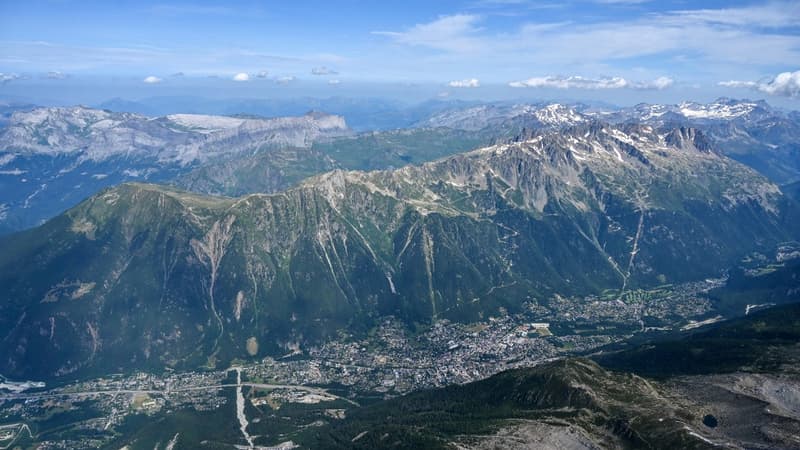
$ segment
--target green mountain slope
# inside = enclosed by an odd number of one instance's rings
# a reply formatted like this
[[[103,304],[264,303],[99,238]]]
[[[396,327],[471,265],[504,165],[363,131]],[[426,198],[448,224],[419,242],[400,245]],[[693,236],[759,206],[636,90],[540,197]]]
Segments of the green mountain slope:
[[[515,426],[537,427],[530,437],[530,444],[552,433],[568,448],[711,448],[701,439],[688,433],[684,424],[688,418],[665,399],[643,378],[610,372],[587,360],[573,359],[544,364],[533,368],[508,371],[479,382],[416,393],[354,411],[347,419],[317,433],[303,443],[310,448],[453,448],[452,442],[468,444]],[[550,446],[540,441],[541,448],[559,448]]]

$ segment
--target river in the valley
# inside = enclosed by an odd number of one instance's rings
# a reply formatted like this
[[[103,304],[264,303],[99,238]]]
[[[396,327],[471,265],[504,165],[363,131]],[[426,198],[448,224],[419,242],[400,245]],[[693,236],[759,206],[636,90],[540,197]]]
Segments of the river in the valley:
[[[236,400],[236,412],[238,421],[240,425],[240,429],[244,437],[248,444],[249,448],[254,448],[254,443],[252,438],[247,431],[247,427],[249,424],[245,414],[245,401],[242,390],[241,368],[235,368],[237,373]]]

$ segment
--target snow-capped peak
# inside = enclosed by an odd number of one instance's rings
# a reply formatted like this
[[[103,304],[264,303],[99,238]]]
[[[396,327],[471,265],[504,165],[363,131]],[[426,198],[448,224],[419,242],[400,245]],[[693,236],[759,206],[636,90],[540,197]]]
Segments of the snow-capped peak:
[[[749,114],[759,106],[753,102],[724,102],[718,101],[707,104],[703,104],[691,102],[684,102],[679,105],[679,110],[681,114],[690,119],[731,119]]]
[[[586,118],[571,108],[561,104],[555,103],[538,109],[532,114],[542,123],[555,126],[572,125],[585,122]]]

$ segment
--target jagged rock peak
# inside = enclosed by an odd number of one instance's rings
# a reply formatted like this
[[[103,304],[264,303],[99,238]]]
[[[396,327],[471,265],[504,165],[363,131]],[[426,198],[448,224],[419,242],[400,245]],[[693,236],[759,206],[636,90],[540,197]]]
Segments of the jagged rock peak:
[[[695,128],[682,126],[674,129],[665,135],[665,142],[670,145],[685,150],[695,150],[706,153],[710,153],[712,150],[712,146],[709,140],[702,132]]]

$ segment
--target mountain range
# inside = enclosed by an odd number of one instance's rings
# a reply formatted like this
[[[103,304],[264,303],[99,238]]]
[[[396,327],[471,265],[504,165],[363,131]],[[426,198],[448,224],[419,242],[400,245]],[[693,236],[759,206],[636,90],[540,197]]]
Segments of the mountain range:
[[[703,131],[713,146],[725,154],[757,170],[780,185],[800,180],[800,146],[800,125],[798,112],[786,112],[772,107],[764,101],[755,101],[720,98],[710,103],[684,102],[672,105],[643,103],[630,107],[591,106],[584,104],[546,104],[520,105],[498,104],[463,106],[445,109],[420,122],[416,126],[439,126],[467,130],[493,128],[514,123],[536,129],[564,125],[574,125],[593,118],[601,121],[618,124],[629,123],[648,124],[664,130],[681,126],[696,128]]]
[[[0,130],[0,210],[0,231],[28,228],[50,218],[104,187],[132,180],[161,182],[173,179],[199,165],[251,154],[285,148],[308,149],[313,141],[350,134],[343,118],[319,113],[272,119],[184,114],[177,114],[154,118],[131,113],[118,113],[81,107],[68,108],[41,108],[14,111],[5,127]],[[321,168],[328,168],[321,160]]]
[[[367,332],[382,316],[395,315],[412,328],[441,319],[468,322],[486,318],[500,310],[515,311],[527,300],[546,302],[558,295],[579,295],[694,280],[715,275],[749,254],[771,254],[779,243],[798,238],[798,207],[773,182],[710,148],[702,132],[684,126],[665,132],[648,125],[613,125],[592,121],[565,128],[540,130],[514,140],[419,165],[381,171],[331,171],[276,194],[252,194],[237,198],[203,196],[164,186],[128,183],[100,192],[42,226],[1,240],[0,281],[5,299],[0,316],[0,371],[5,375],[43,378],[136,368],[155,369],[223,365],[234,359],[273,355],[318,344],[345,330],[357,334]]]
[[[721,98],[713,102],[706,104],[686,102],[676,105],[655,105],[641,104],[630,108],[596,113],[595,116],[617,123],[629,121],[664,126],[689,125],[703,130],[713,144],[727,155],[754,168],[781,185],[800,180],[800,125],[797,112],[784,112],[773,108],[764,101],[752,101]]]
[[[619,124],[632,123],[652,125],[663,133],[679,127],[701,129],[710,147],[752,167],[781,186],[800,180],[798,146],[800,116],[771,108],[767,103],[722,99],[708,104],[648,105],[612,109],[581,104],[475,104],[436,102],[419,106],[411,116],[416,118],[396,123],[411,128],[353,134],[342,117],[310,112],[304,116],[265,119],[254,116],[219,116],[196,114],[170,114],[159,117],[86,108],[36,108],[29,105],[7,105],[0,132],[0,234],[36,226],[103,188],[127,181],[167,183],[200,193],[233,196],[255,193],[274,193],[295,185],[307,177],[334,169],[366,170],[385,169],[420,163],[494,143],[507,141],[537,131],[558,129],[599,121]],[[329,107],[348,113],[345,100],[326,102],[301,103],[288,109],[276,105],[264,112],[294,111],[302,105]],[[257,111],[242,104],[241,111]],[[397,104],[384,107],[399,111]]]

